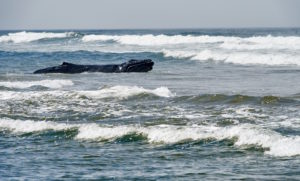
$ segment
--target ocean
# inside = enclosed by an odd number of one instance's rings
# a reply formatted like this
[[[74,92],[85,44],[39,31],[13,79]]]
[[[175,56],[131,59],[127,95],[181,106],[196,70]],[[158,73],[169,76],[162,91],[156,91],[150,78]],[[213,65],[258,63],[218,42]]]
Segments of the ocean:
[[[265,29],[199,29],[147,30],[72,30],[0,31],[0,180],[185,180],[229,180],[233,179],[258,180],[300,180],[300,29]],[[82,64],[118,64],[131,59],[152,59],[155,63],[153,70],[147,73],[92,73],[70,74],[32,74],[35,70],[68,62]]]

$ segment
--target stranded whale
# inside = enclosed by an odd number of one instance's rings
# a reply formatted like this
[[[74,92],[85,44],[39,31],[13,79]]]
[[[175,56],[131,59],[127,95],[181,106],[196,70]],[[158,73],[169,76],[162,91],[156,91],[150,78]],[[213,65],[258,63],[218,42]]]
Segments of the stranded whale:
[[[51,73],[67,73],[72,74],[76,73],[89,72],[96,72],[113,73],[134,72],[147,72],[151,70],[152,70],[154,63],[151,59],[139,60],[134,60],[132,59],[127,62],[120,64],[99,65],[84,65],[76,64],[65,62],[58,66],[50,67],[44,69],[40,69],[34,72],[34,74]]]

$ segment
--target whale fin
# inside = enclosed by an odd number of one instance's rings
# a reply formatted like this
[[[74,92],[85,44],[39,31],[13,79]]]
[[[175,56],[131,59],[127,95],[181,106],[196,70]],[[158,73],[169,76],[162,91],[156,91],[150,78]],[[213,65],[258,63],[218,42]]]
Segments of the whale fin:
[[[66,62],[63,62],[62,65],[74,65],[74,64]]]

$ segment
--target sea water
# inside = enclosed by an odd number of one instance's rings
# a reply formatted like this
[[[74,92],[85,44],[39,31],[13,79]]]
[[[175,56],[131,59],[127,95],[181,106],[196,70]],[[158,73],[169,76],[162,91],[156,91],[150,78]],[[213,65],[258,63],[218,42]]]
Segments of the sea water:
[[[0,180],[62,180],[66,179],[135,180],[208,180],[248,179],[295,180],[300,178],[300,29],[180,29],[176,30],[88,30],[0,31]],[[152,71],[147,73],[92,73],[70,74],[32,74],[35,70],[68,62],[82,64],[117,64],[133,59],[146,59],[151,58],[155,63]]]

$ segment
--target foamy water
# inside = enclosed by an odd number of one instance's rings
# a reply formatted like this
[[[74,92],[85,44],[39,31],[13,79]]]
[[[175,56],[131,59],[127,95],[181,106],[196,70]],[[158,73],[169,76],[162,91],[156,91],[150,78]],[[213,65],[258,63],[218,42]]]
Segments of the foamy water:
[[[234,179],[265,180],[297,180],[299,176],[300,150],[300,106],[300,86],[299,82],[300,62],[300,34],[298,29],[243,29],[195,30],[118,30],[40,31],[0,32],[0,167],[6,170],[0,176],[0,180],[63,180],[67,179],[130,180],[230,180]],[[39,69],[60,65],[64,62],[95,65],[119,64],[132,59],[147,59],[154,60],[154,68],[148,73],[124,73],[32,74]]]
[[[146,89],[142,87],[134,86],[112,86],[114,87],[107,88],[103,88],[98,91],[83,91],[79,92],[79,94],[93,98],[106,98],[110,97],[123,98],[127,98],[131,96],[142,94],[152,94],[161,97],[171,97],[175,95],[166,87],[160,87],[152,90]]]
[[[166,50],[162,53],[167,57],[171,57],[181,59],[187,59],[201,61],[207,61],[218,62],[238,64],[245,65],[271,65],[275,66],[286,65],[295,65],[299,66],[300,64],[300,55],[293,55],[282,53],[276,53],[268,54],[262,53],[240,52],[222,52],[206,50],[201,51],[197,52],[183,51],[174,51]]]
[[[0,42],[6,42],[21,43],[25,43],[40,40],[44,39],[63,38],[70,37],[74,34],[73,32],[59,33],[41,32],[28,32],[22,31],[24,32],[10,33],[7,35],[0,36]]]
[[[166,87],[160,87],[152,90],[141,87],[133,86],[112,86],[114,87],[109,87],[91,91],[87,90],[88,91],[64,91],[66,90],[58,91],[60,90],[52,91],[29,91],[25,92],[7,91],[0,91],[0,100],[17,100],[37,98],[38,99],[48,97],[50,96],[54,98],[57,97],[65,98],[67,99],[75,96],[76,97],[80,98],[81,96],[85,96],[91,98],[99,99],[108,98],[119,98],[121,99],[131,97],[137,95],[144,94],[148,94],[157,96],[162,97],[171,97],[175,95]],[[26,83],[26,87],[21,85],[16,86],[14,87],[21,88],[32,87],[27,84]],[[49,84],[48,86],[52,88],[58,88],[62,87],[58,84],[56,84],[51,87]]]
[[[152,34],[136,35],[116,35],[94,34],[87,34],[82,36],[73,32],[54,33],[50,32],[18,32],[0,36],[0,43],[5,43],[0,48],[4,50],[27,51],[31,50],[44,52],[69,51],[79,51],[81,50],[94,52],[95,51],[111,53],[145,52],[162,53],[167,57],[183,59],[190,59],[194,60],[219,62],[248,65],[272,65],[276,66],[285,65],[300,65],[299,60],[300,54],[296,51],[300,49],[300,38],[297,36],[275,36],[271,35],[246,37],[230,36],[194,35],[170,35],[160,34],[156,35]],[[26,43],[46,39],[46,40],[68,38],[74,38],[74,41],[64,43],[59,47],[54,44],[41,45],[37,46],[33,44],[16,47],[6,43]]]
[[[85,35],[82,39],[83,42],[102,41],[114,41],[123,44],[133,45],[152,46],[165,45],[188,44],[198,44],[217,43],[221,45],[221,47],[231,49],[273,49],[287,49],[285,48],[294,49],[300,49],[300,38],[292,36],[286,37],[279,36],[275,37],[270,35],[266,36],[258,36],[247,38],[234,37],[220,36],[211,36],[203,35],[205,36],[177,35],[170,36],[166,35],[155,35],[150,34],[146,35],[117,35],[113,36],[109,35]]]
[[[165,125],[145,127],[128,125],[124,126],[117,126],[105,127],[94,124],[72,124],[58,123],[47,121],[29,121],[31,120],[24,121],[20,120],[0,119],[0,128],[12,130],[11,131],[16,134],[21,133],[27,133],[40,132],[50,130],[56,131],[74,129],[78,129],[78,134],[73,138],[79,140],[112,140],[131,134],[140,134],[146,136],[149,143],[173,144],[179,142],[193,140],[199,140],[214,139],[218,140],[231,139],[235,139],[235,146],[243,148],[258,146],[267,149],[264,153],[276,156],[294,156],[300,154],[300,136],[291,136],[289,137],[283,136],[276,132],[258,127],[259,126],[245,124],[245,125],[234,126],[222,128],[223,127],[203,126],[179,126]]]

